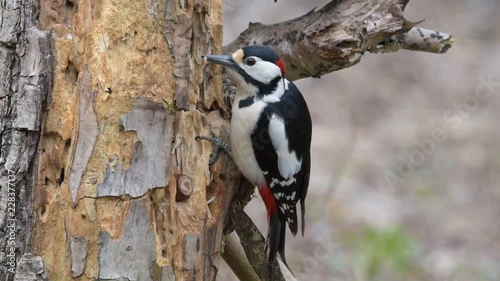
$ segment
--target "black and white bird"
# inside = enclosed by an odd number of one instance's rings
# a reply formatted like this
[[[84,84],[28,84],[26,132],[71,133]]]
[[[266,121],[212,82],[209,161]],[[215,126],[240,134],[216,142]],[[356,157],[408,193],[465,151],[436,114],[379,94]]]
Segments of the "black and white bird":
[[[225,66],[229,71],[231,78],[236,85],[236,95],[233,102],[230,135],[232,156],[241,172],[253,185],[257,186],[260,194],[266,206],[269,224],[268,237],[269,262],[271,271],[278,253],[287,267],[285,255],[285,237],[287,224],[294,237],[298,230],[298,217],[296,205],[300,200],[301,210],[302,236],[304,232],[305,199],[308,189],[311,163],[310,150],[312,127],[311,117],[306,103],[301,93],[293,83],[285,79],[285,64],[275,51],[265,46],[249,46],[238,50],[231,55],[205,55],[205,60]]]

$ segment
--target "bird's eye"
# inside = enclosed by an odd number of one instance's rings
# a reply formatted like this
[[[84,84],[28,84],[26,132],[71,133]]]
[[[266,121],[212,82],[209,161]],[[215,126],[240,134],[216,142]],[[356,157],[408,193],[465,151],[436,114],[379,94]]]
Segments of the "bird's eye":
[[[256,62],[257,61],[253,58],[248,58],[245,60],[245,64],[250,65],[248,66],[253,66]]]

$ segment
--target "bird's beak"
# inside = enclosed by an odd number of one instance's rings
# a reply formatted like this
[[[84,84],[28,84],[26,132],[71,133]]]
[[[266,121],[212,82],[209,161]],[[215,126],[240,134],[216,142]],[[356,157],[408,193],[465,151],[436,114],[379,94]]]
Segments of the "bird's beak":
[[[233,60],[232,56],[228,55],[206,55],[201,57],[207,61],[222,65],[231,69],[235,69],[239,68],[239,65]]]

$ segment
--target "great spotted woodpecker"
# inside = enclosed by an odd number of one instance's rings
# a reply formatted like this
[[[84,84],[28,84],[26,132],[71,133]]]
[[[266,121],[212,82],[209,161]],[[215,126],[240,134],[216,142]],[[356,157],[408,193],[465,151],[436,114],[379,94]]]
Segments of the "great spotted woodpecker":
[[[285,236],[287,222],[291,233],[295,236],[298,229],[298,222],[296,205],[300,200],[301,208],[302,236],[304,232],[305,200],[308,188],[311,162],[310,149],[312,126],[310,114],[303,96],[294,84],[285,78],[285,66],[283,61],[272,49],[262,46],[249,46],[238,50],[231,55],[205,55],[205,60],[225,66],[236,85],[236,95],[233,102],[230,135],[232,156],[243,175],[257,187],[266,207],[269,224],[267,245],[269,252],[270,275],[278,253],[284,263],[288,267],[285,256]]]

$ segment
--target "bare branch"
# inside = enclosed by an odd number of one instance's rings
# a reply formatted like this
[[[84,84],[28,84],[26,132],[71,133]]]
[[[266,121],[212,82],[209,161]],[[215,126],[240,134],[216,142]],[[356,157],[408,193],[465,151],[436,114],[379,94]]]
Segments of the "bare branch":
[[[238,210],[238,208],[232,208],[229,214],[229,218],[233,221],[235,230],[241,242],[241,244],[250,263],[255,271],[262,280],[270,280],[268,272],[268,264],[269,266],[267,255],[265,249],[265,241],[264,237],[248,215],[242,210]],[[289,281],[284,278],[279,268],[278,263],[275,263],[275,266],[273,270],[273,280],[280,281]]]
[[[260,281],[260,278],[258,277],[248,261],[242,247],[233,235],[228,235],[225,239],[224,250],[223,248],[222,256],[225,261],[240,280],[256,281]]]
[[[451,35],[413,27],[415,24],[406,20],[403,15],[403,9],[409,0],[334,0],[319,10],[313,10],[303,16],[287,21],[270,25],[266,25],[258,23],[250,23],[248,29],[241,33],[237,39],[223,48],[225,53],[231,52],[243,46],[256,44],[270,46],[279,53],[287,65],[287,77],[290,81],[306,77],[319,77],[330,72],[349,67],[358,63],[365,51],[374,52],[391,52],[403,49],[442,53],[449,49],[453,41]]]
[[[441,32],[417,27],[413,27],[411,30],[403,34],[393,35],[382,44],[375,49],[369,51],[374,53],[381,52],[395,52],[402,49],[435,53],[445,53],[450,48],[451,48],[454,41],[451,34]]]

